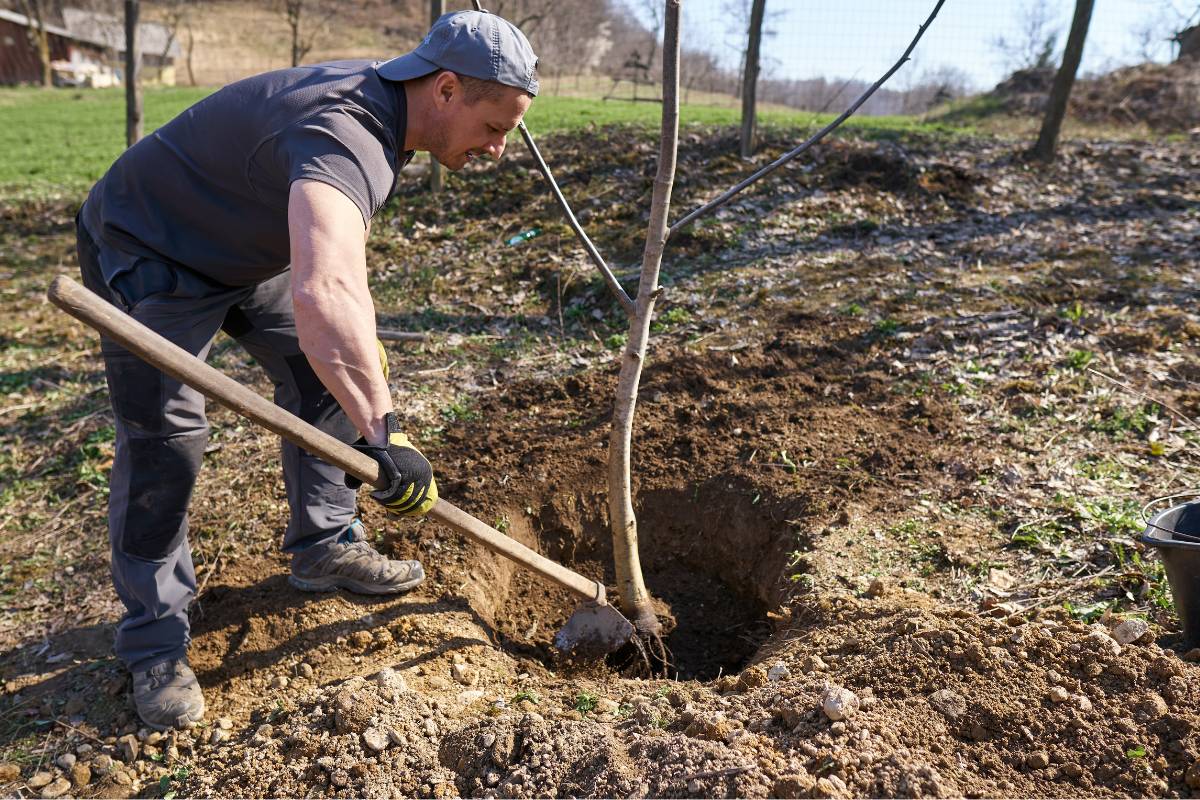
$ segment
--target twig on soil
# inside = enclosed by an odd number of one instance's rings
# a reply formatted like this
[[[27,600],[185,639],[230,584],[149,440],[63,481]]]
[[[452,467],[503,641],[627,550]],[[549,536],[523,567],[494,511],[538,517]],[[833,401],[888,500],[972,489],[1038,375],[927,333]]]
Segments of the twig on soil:
[[[204,590],[209,580],[216,570],[228,540],[228,535],[222,539],[217,553],[210,566],[206,567],[205,575],[195,593],[195,597],[199,598],[203,596]]]
[[[695,773],[683,777],[682,780],[687,781],[710,778],[730,776],[750,771],[754,768],[752,764],[743,766],[733,767],[724,769]]]
[[[1136,389],[1121,381],[1091,367],[1087,367],[1087,371],[1096,375],[1136,395],[1142,399],[1151,401],[1159,405],[1185,422],[1195,430],[1200,430],[1200,425],[1193,419],[1156,397]]]
[[[102,746],[105,745],[105,742],[61,720],[56,718],[54,723],[94,742]]]
[[[1066,594],[1082,585],[1113,571],[1115,565],[1110,565],[1100,571],[1083,576],[1071,582],[1053,594],[1043,598],[1008,615],[1008,618],[1024,615],[1031,611],[1044,606],[1055,601]]]
[[[902,66],[908,61],[911,53],[944,4],[945,0],[938,0],[937,4],[901,57],[879,80],[865,91],[848,109],[805,142],[754,173],[710,202],[690,212],[668,229],[668,239],[676,232],[701,216],[723,205],[743,190],[771,172],[786,164],[806,151],[838,127],[864,103]]]
[[[456,360],[443,367],[420,370],[411,373],[414,375],[429,375],[447,372],[460,363]]]

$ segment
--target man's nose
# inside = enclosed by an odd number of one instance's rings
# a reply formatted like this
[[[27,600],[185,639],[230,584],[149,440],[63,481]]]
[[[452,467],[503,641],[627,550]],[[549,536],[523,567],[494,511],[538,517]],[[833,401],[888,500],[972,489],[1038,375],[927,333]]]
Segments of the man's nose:
[[[500,159],[504,151],[506,143],[506,137],[502,135],[496,139],[488,143],[486,149],[492,159],[496,160]]]

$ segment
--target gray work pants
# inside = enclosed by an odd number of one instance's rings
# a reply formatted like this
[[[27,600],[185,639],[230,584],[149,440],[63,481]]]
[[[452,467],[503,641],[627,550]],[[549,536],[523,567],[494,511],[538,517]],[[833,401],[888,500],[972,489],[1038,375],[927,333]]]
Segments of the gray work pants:
[[[109,529],[113,583],[127,611],[117,627],[115,654],[133,671],[183,655],[191,638],[187,610],[197,588],[188,539],[187,509],[209,436],[202,396],[102,336],[101,347],[115,421],[115,452],[110,482]],[[315,374],[299,347],[293,316],[289,271],[252,287],[227,287],[179,266],[136,257],[97,244],[82,224],[77,222],[78,253],[84,285],[165,338],[204,359],[218,330],[225,329],[263,366],[275,385],[274,403],[347,443],[358,438],[351,423]],[[344,472],[284,441],[281,458],[291,517],[283,541],[284,552],[295,552],[337,536],[354,519],[355,493],[344,485]]]

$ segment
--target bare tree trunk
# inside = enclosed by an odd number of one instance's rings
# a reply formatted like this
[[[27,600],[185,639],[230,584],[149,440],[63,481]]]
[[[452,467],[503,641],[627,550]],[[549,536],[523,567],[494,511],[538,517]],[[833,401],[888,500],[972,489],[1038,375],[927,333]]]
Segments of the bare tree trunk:
[[[187,31],[188,37],[187,41],[186,64],[188,73],[189,83],[193,87],[197,85],[193,67],[194,39],[194,31],[189,21]]]
[[[53,79],[49,38],[49,34],[46,28],[43,10],[42,0],[22,0],[18,5],[19,10],[25,15],[29,23],[27,34],[31,44],[37,52],[41,71],[41,81],[43,86],[48,88],[53,86]]]
[[[431,168],[430,177],[430,189],[433,195],[437,196],[442,192],[444,184],[444,177],[441,165],[432,154],[429,155]],[[445,0],[430,0],[430,4],[431,26],[441,16],[445,13]]]
[[[125,0],[124,4],[126,57],[125,58],[126,134],[127,146],[131,146],[142,138],[142,98],[140,88],[140,59],[138,50],[137,35],[139,12],[139,0]]]
[[[760,57],[761,35],[765,4],[765,0],[753,0],[746,53],[743,79],[740,154],[742,158],[749,159],[753,154],[755,146],[756,120],[756,88],[760,65]]]
[[[300,32],[301,20],[303,8],[303,0],[287,0],[285,7],[286,16],[291,32],[291,67],[299,66],[304,55]]]
[[[1048,163],[1054,160],[1058,138],[1080,62],[1095,0],[1077,0],[1073,19],[1065,49],[1062,63],[1057,73],[1051,90],[1046,113],[1037,142],[1029,155],[1036,159]]]
[[[679,106],[679,25],[681,0],[666,0],[663,58],[663,102],[660,150],[635,311],[630,323],[629,339],[623,354],[614,407],[613,422],[609,446],[609,500],[616,574],[621,606],[643,636],[657,636],[662,632],[641,573],[630,473],[632,425],[640,376],[644,363],[654,305],[659,295],[658,280],[662,256],[668,233],[667,222],[676,164]]]

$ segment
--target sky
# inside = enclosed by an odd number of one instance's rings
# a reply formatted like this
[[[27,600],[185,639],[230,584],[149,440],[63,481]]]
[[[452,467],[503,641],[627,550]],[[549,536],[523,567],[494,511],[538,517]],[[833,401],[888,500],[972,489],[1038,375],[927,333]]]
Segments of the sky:
[[[935,0],[766,0],[768,20],[765,28],[775,34],[764,40],[763,77],[876,80],[897,60],[935,4]],[[1075,0],[948,0],[919,44],[912,60],[892,81],[913,80],[923,72],[947,66],[963,71],[975,90],[991,88],[1012,70],[994,44],[996,38],[1021,39],[1022,23],[1038,5],[1044,7],[1051,29],[1059,31],[1059,55],[1070,24]],[[1142,31],[1150,31],[1152,60],[1168,61],[1172,53],[1166,38],[1188,20],[1200,23],[1200,0],[1096,0],[1081,69],[1085,74],[1143,61]],[[701,46],[722,56],[728,66],[737,67],[736,45],[745,35],[725,10],[734,2],[749,6],[749,0],[683,0],[684,46]],[[626,0],[635,14],[643,17],[646,0]]]

